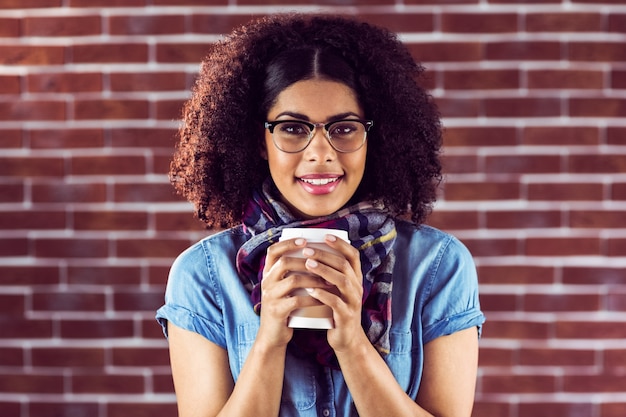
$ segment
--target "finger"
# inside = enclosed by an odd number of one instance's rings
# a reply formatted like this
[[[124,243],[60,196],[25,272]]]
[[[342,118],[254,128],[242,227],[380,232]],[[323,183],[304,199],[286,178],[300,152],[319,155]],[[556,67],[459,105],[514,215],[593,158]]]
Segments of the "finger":
[[[265,268],[268,269],[272,267],[275,262],[279,259],[286,254],[300,250],[306,246],[306,240],[302,238],[296,238],[282,241],[275,243],[269,246],[266,253],[266,257]]]

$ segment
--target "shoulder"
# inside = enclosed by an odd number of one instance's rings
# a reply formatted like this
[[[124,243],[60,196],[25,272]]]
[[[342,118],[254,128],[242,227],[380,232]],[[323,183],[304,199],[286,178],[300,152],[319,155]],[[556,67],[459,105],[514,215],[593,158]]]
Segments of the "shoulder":
[[[397,220],[396,223],[397,235],[398,233],[396,248],[401,252],[407,252],[414,255],[420,254],[440,257],[442,256],[464,258],[471,258],[471,254],[465,245],[456,237],[448,233],[428,225],[418,225],[402,220]]]
[[[236,227],[219,231],[206,237],[192,245],[180,254],[174,262],[172,268],[191,263],[206,262],[215,256],[221,257],[236,253],[240,246],[245,242],[247,238],[241,226]]]

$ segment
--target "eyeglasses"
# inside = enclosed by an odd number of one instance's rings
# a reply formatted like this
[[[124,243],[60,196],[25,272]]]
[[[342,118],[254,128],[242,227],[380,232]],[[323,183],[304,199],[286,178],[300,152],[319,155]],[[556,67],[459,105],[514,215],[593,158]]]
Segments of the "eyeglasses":
[[[318,128],[324,128],[324,133],[326,138],[334,149],[339,152],[346,153],[354,152],[360,149],[366,141],[367,133],[373,125],[373,120],[343,119],[345,120],[338,120],[327,123],[313,123],[296,120],[284,120],[269,122],[265,122],[264,126],[272,135],[272,139],[275,146],[280,150],[287,153],[297,153],[303,151],[311,142]]]

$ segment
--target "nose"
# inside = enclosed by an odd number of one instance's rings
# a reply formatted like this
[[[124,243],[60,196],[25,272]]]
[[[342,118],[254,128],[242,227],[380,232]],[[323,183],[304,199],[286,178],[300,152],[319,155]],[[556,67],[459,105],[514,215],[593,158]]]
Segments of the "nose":
[[[311,141],[305,150],[305,157],[307,160],[324,163],[325,162],[332,161],[336,156],[336,152],[325,134],[323,125],[321,126],[316,126],[313,137],[312,137]]]

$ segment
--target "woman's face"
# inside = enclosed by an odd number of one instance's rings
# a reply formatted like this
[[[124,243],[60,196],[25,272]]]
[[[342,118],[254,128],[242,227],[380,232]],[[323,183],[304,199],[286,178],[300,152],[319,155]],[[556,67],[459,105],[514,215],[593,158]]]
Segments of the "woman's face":
[[[349,153],[342,153],[335,150],[326,139],[323,128],[318,127],[310,143],[303,151],[296,153],[285,153],[274,146],[271,133],[266,128],[263,155],[268,161],[271,176],[281,195],[282,201],[290,207],[294,214],[307,218],[323,216],[333,213],[344,206],[354,194],[364,175],[367,147],[367,142],[359,150]],[[325,123],[342,119],[364,119],[364,114],[353,90],[342,83],[327,80],[311,79],[294,83],[278,95],[276,102],[270,109],[267,116],[268,121],[299,120],[315,123]]]

